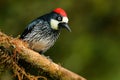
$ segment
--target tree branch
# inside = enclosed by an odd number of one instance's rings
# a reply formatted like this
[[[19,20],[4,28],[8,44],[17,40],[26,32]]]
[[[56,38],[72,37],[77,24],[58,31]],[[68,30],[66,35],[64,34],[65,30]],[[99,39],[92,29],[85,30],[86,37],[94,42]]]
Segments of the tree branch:
[[[10,55],[12,55],[12,62],[11,60],[12,64],[14,60],[14,65],[11,66],[14,66],[15,64],[16,62],[17,66],[21,68],[22,69],[17,62],[15,57],[16,57],[25,61],[31,64],[36,67],[38,71],[42,71],[41,70],[46,73],[47,73],[47,77],[48,76],[55,79],[55,80],[59,79],[57,80],[86,80],[86,79],[77,74],[74,73],[68,70],[53,62],[49,59],[42,55],[41,55],[38,53],[28,48],[28,47],[27,43],[23,42],[23,41],[16,38],[13,38],[4,34],[1,31],[0,34],[0,47],[4,47],[4,51],[3,48],[0,48],[3,53],[1,51],[0,54],[1,55],[5,54],[9,56]],[[0,57],[2,60],[3,58]],[[10,54],[11,51],[12,54]],[[8,52],[9,52],[9,54],[7,53]],[[6,51],[7,50],[7,52]]]

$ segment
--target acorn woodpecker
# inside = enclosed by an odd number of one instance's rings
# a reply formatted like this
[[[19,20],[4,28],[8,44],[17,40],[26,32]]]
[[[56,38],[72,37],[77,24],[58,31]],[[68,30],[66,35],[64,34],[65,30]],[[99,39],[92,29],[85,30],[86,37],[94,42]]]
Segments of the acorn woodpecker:
[[[28,42],[29,45],[31,49],[32,49],[40,53],[44,53],[46,51],[52,46],[53,46],[58,37],[59,37],[60,31],[63,28],[65,28],[69,31],[71,31],[70,27],[68,25],[68,18],[66,13],[63,9],[59,8],[56,9],[51,12],[40,17],[39,17],[31,22],[26,28],[20,37],[20,39],[24,40],[24,41]]]

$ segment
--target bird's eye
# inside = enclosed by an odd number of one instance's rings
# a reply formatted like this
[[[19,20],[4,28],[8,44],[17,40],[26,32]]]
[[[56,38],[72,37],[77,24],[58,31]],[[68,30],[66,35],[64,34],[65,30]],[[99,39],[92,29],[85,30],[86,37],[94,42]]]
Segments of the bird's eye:
[[[57,18],[58,21],[62,21],[62,17],[60,16],[58,17]]]

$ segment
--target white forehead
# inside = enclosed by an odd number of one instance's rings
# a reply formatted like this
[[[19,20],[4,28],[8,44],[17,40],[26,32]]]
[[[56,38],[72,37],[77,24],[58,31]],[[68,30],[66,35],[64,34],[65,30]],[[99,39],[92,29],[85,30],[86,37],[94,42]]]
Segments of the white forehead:
[[[67,17],[63,17],[62,22],[64,22],[68,23],[68,18]]]

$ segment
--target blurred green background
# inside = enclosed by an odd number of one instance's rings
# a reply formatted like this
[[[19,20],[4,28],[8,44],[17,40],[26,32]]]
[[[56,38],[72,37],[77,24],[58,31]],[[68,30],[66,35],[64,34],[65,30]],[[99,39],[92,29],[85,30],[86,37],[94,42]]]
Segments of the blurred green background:
[[[7,34],[16,37],[22,33],[25,28],[28,24],[30,22],[34,19],[44,14],[49,12],[54,9],[58,7],[65,9],[68,14],[69,20],[69,24],[72,30],[72,32],[71,33],[65,30],[62,30],[60,37],[52,48],[45,53],[45,55],[50,56],[51,59],[55,62],[60,64],[66,68],[85,77],[88,80],[120,80],[120,0],[19,0],[21,1],[13,0],[0,0],[0,29]],[[6,72],[5,74],[1,74],[1,79],[5,80],[6,79],[2,76],[9,76]]]

